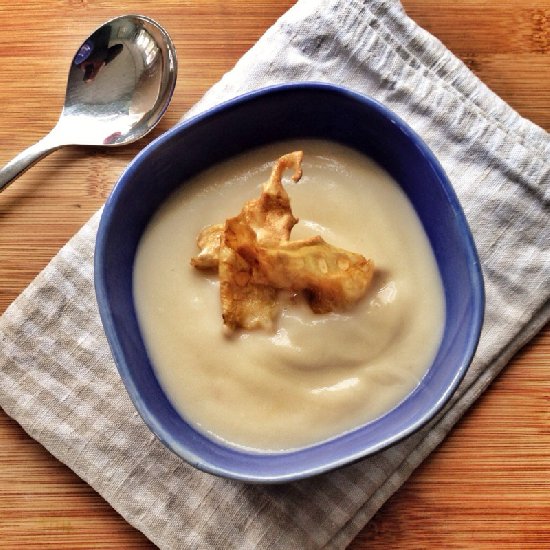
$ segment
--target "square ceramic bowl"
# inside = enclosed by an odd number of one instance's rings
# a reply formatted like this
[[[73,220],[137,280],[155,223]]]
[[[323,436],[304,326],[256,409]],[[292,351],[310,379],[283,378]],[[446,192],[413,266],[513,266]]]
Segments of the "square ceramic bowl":
[[[95,257],[95,280],[97,299],[103,324],[116,364],[127,390],[142,418],[159,439],[175,453],[197,468],[214,474],[251,482],[273,483],[299,479],[336,468],[381,450],[417,430],[434,416],[450,398],[469,366],[479,338],[484,310],[483,282],[478,258],[466,220],[453,190],[443,170],[426,145],[401,119],[376,101],[345,89],[323,84],[293,84],[260,90],[227,102],[173,128],[146,147],[130,164],[120,178],[105,206],[97,238]],[[135,253],[141,236],[152,216],[167,197],[184,182],[202,170],[244,151],[275,141],[298,138],[318,138],[332,140],[359,150],[385,168],[401,186],[418,214],[432,246],[444,286],[446,306],[446,317],[442,341],[434,361],[417,387],[397,406],[382,417],[332,439],[298,450],[281,453],[245,452],[214,441],[197,431],[178,414],[159,385],[145,348],[136,317],[132,291],[132,276]]]

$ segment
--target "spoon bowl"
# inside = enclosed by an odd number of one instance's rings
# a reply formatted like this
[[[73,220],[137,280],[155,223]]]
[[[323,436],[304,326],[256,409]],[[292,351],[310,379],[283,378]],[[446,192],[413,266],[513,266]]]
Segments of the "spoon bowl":
[[[117,146],[129,144],[141,138],[156,126],[170,102],[177,78],[177,61],[175,48],[167,32],[157,23],[151,19],[140,15],[126,15],[109,20],[97,29],[84,42],[74,56],[70,67],[63,110],[57,124],[48,135],[18,155],[0,171],[0,191],[44,156],[65,145],[86,145]]]

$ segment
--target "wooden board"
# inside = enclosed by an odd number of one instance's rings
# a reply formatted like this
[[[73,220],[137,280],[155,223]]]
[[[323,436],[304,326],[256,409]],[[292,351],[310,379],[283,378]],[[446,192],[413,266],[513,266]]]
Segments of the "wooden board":
[[[0,0],[0,60],[0,100],[4,108],[0,122],[0,164],[38,139],[54,125],[62,105],[69,57],[89,31],[106,19],[122,13],[143,13],[156,19],[169,30],[177,46],[180,65],[179,81],[171,106],[159,127],[144,141],[124,149],[106,151],[77,148],[58,151],[30,170],[0,197],[0,312],[4,310],[66,241],[104,201],[119,173],[142,146],[171,126],[232,65],[293,2],[289,0],[165,0],[145,1],[29,0],[22,2]],[[436,452],[417,471],[351,544],[351,549],[434,548],[550,547],[550,329],[546,329],[515,359]],[[0,411],[0,548],[153,548],[144,536],[128,525],[101,497],[26,435],[17,424]],[[404,6],[416,21],[437,36],[489,86],[525,116],[550,131],[550,0],[403,0]]]

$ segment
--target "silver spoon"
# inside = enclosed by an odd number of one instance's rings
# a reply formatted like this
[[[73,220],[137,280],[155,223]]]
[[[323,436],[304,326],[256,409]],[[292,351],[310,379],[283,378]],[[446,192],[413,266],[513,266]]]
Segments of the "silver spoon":
[[[145,135],[157,124],[169,104],[177,79],[177,62],[175,48],[167,32],[153,20],[140,15],[126,15],[108,21],[94,32],[81,46],[72,61],[69,73],[64,106],[60,117],[53,130],[38,142],[19,154],[0,170],[0,191],[34,164],[51,152],[65,145],[93,145],[116,146],[132,143]]]

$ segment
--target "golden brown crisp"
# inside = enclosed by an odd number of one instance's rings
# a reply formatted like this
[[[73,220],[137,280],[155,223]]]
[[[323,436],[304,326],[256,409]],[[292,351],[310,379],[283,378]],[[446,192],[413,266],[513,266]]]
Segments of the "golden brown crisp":
[[[264,184],[262,193],[259,198],[247,202],[238,216],[226,221],[225,225],[213,225],[201,230],[197,242],[201,252],[191,260],[192,265],[200,269],[217,267],[220,279],[220,295],[223,321],[226,326],[233,330],[240,328],[247,330],[272,328],[274,320],[278,313],[277,289],[269,286],[255,284],[251,279],[252,270],[248,263],[238,254],[233,229],[240,224],[244,224],[256,240],[274,245],[288,240],[292,228],[298,220],[292,215],[289,197],[282,184],[282,176],[285,169],[290,168],[294,169],[293,180],[298,181],[302,174],[300,164],[304,153],[298,151],[283,156],[279,158],[271,173],[270,179]]]
[[[276,247],[246,245],[238,250],[242,257],[246,258],[249,265],[254,266],[252,281],[270,287],[292,291],[304,291],[311,308],[316,314],[347,309],[363,297],[372,279],[374,271],[374,262],[359,254],[350,252],[330,245],[319,236],[308,239],[283,243]]]
[[[241,214],[248,225],[255,231],[258,241],[267,244],[289,240],[291,229],[299,220],[293,216],[288,195],[282,184],[282,176],[285,169],[294,169],[292,178],[296,183],[302,176],[301,164],[303,156],[303,151],[296,151],[280,157],[272,170],[270,178],[263,186],[263,190],[259,198],[248,201],[243,207]],[[197,237],[197,244],[200,250],[198,254],[191,259],[191,264],[198,269],[208,269],[217,267],[218,263],[221,238],[224,230],[224,224],[216,224],[203,228]]]
[[[363,297],[372,279],[374,268],[373,261],[362,256],[330,245],[319,236],[299,241],[289,241],[291,230],[298,221],[293,215],[288,195],[282,184],[283,170],[294,169],[293,178],[297,182],[302,176],[301,163],[304,153],[297,151],[279,158],[259,198],[246,202],[239,214],[223,223],[205,227],[196,240],[200,251],[190,262],[197,269],[218,269],[220,280],[220,295],[224,324],[230,329],[271,329],[278,312],[277,294],[279,290],[303,292],[314,313],[325,313],[349,308]]]
[[[206,227],[201,230],[197,238],[197,244],[200,250],[198,254],[191,259],[191,265],[199,269],[215,269],[218,267],[220,247],[221,238],[224,231],[225,224],[215,224]]]
[[[278,312],[277,299],[277,290],[271,286],[259,285],[253,281],[253,268],[236,250],[238,237],[234,232],[235,228],[241,225],[242,212],[239,216],[227,220],[221,243],[219,261],[220,295],[224,325],[233,330],[240,328],[248,330],[259,329],[270,329]],[[253,234],[249,226],[245,226]]]

